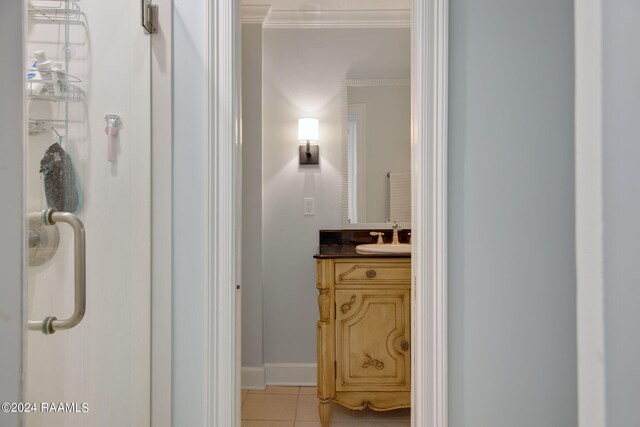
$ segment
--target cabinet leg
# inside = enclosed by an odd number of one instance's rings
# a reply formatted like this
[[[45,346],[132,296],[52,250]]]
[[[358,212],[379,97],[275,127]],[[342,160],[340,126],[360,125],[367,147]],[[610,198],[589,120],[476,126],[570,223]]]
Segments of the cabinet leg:
[[[326,401],[321,401],[318,409],[321,423],[321,427],[329,427],[331,407],[330,403],[330,399]]]

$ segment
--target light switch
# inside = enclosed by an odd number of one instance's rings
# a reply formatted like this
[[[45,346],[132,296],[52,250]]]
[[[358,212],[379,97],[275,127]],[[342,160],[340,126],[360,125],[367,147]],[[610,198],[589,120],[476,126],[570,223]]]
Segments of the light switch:
[[[311,216],[315,215],[315,198],[311,197],[305,197],[304,200],[304,216]]]

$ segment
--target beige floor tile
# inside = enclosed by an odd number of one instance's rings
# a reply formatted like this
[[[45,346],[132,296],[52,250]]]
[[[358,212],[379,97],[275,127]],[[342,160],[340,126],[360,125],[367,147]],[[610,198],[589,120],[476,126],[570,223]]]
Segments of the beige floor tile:
[[[298,406],[296,420],[305,421],[320,421],[318,409],[319,400],[315,395],[301,394],[298,401]],[[353,417],[352,411],[339,405],[333,404],[331,412],[331,421],[351,421]]]
[[[318,421],[296,421],[294,427],[321,427],[321,423]],[[331,420],[330,427],[353,427],[354,425],[352,421],[335,421]]]
[[[293,394],[298,395],[300,387],[276,386],[267,386],[265,390],[250,390],[249,393],[252,394]]]
[[[411,417],[409,407],[404,409],[400,409],[388,411],[376,411],[370,410],[354,411],[354,418],[356,421],[365,420],[369,420],[373,421],[380,420],[409,421]]]
[[[381,419],[379,420],[363,420],[354,422],[354,427],[410,427],[411,424],[410,421],[401,421],[387,420]]]
[[[286,421],[295,419],[297,401],[298,395],[276,394],[259,394],[249,393],[242,408],[242,420],[277,420]]]
[[[334,421],[352,420],[354,416],[354,411],[350,409],[344,407],[338,404],[332,404],[331,415],[331,420]]]
[[[316,396],[312,395],[299,395],[298,400],[298,405],[297,409],[296,420],[305,421],[314,421],[319,422],[320,420],[318,410],[318,404],[319,402]]]
[[[317,387],[300,387],[300,394],[311,395],[317,395]]]
[[[294,427],[294,421],[275,421],[253,420],[242,420],[241,426],[244,427]]]

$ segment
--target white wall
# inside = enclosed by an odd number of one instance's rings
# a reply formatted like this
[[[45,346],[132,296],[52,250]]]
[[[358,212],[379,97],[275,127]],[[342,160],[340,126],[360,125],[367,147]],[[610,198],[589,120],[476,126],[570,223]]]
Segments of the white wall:
[[[172,346],[173,351],[172,370],[172,426],[205,426],[205,396],[202,392],[206,379],[204,356],[205,314],[205,288],[207,281],[205,266],[207,209],[203,195],[207,180],[205,171],[207,159],[206,153],[208,113],[208,12],[207,1],[174,2],[173,36],[174,68],[173,109],[174,113],[173,144],[173,225],[172,233],[173,245],[173,309]]]
[[[640,148],[638,126],[638,118],[640,114],[640,53],[636,44],[640,37],[640,8],[637,1],[628,0],[603,1],[604,24],[603,31],[604,79],[603,104],[603,182],[605,312],[605,342],[607,427],[637,426],[640,422],[640,367],[640,335],[637,330],[640,323],[640,225]]]
[[[314,255],[318,248],[318,229],[341,228],[341,189],[340,185],[341,151],[341,123],[340,86],[343,79],[374,78],[409,78],[409,29],[265,29],[263,37],[263,240],[263,318],[251,319],[259,325],[263,321],[264,363],[316,363],[315,325],[318,318]],[[297,119],[304,116],[318,117],[320,121],[320,165],[301,167],[298,163]],[[303,216],[303,197],[315,197],[316,216]],[[245,269],[258,268],[258,263],[244,265]],[[251,235],[253,230],[245,228],[244,233]]]
[[[573,107],[573,2],[569,0],[524,0],[516,2],[493,0],[450,0],[449,145],[449,426],[500,427],[577,426],[574,220]]]
[[[21,390],[23,327],[22,318],[23,298],[23,256],[24,252],[23,225],[23,102],[22,15],[22,1],[2,1],[0,5],[0,28],[2,28],[2,40],[0,44],[0,55],[3,65],[0,69],[0,79],[3,83],[3,94],[0,98],[0,126],[3,130],[2,154],[0,158],[0,196],[3,201],[0,212],[0,262],[2,298],[0,299],[0,362],[0,402],[21,402]],[[17,414],[0,413],[0,425],[10,427],[19,426]]]

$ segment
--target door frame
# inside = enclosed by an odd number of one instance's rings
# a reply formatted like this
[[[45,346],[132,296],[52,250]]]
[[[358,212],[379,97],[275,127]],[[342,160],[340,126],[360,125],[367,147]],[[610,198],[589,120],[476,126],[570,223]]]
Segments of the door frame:
[[[412,57],[412,176],[412,216],[414,249],[413,262],[413,298],[412,407],[412,422],[414,426],[443,427],[447,425],[447,124],[448,0],[413,0],[411,43]],[[241,27],[239,11],[236,0],[221,0],[211,4],[209,20],[209,160],[207,165],[208,187],[205,197],[209,207],[208,226],[208,295],[205,355],[207,376],[206,409],[208,425],[223,427],[239,425],[239,387],[237,379],[239,369],[236,345],[238,327],[236,323],[236,281],[239,277],[239,238],[241,185],[237,182],[240,171],[240,148],[239,115],[241,70],[239,62],[241,45],[238,34]]]
[[[413,254],[412,259],[413,284],[412,389],[412,426],[446,427],[448,423],[448,379],[447,362],[448,358],[447,315],[447,210],[448,198],[447,194],[448,70],[448,0],[413,0],[411,40],[412,48],[412,223]]]
[[[603,207],[603,172],[602,168],[603,120],[603,0],[576,0],[574,4],[575,60],[575,208],[576,304],[578,423],[579,427],[600,427],[606,425],[606,395],[604,303]]]
[[[241,144],[240,136],[241,76],[241,27],[240,2],[236,0],[220,0],[209,3],[208,69],[209,73],[208,110],[209,114],[207,151],[205,204],[208,208],[206,230],[206,251],[205,318],[204,356],[205,388],[205,421],[207,426],[227,427],[240,425],[240,348],[237,333],[239,283],[241,260],[240,252],[241,230]]]

